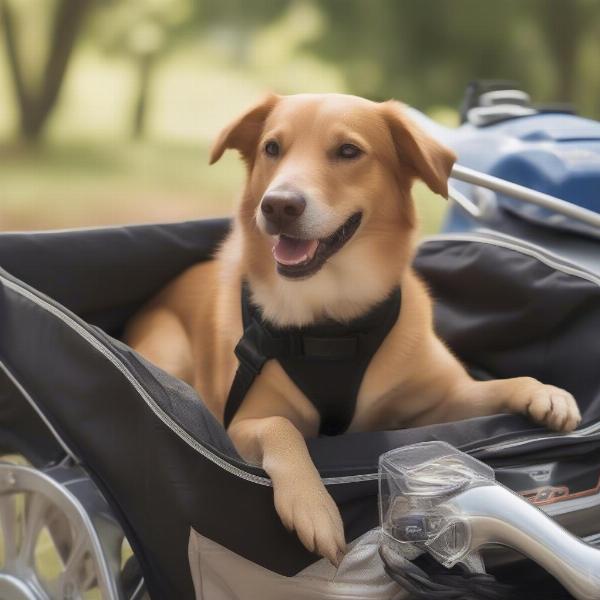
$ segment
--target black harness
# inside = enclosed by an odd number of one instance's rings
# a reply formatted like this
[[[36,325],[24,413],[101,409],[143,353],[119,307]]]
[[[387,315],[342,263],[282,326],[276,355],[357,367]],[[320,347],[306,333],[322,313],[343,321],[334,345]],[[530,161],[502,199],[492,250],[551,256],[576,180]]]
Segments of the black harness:
[[[363,316],[345,323],[330,320],[304,327],[277,327],[265,320],[259,307],[251,302],[247,285],[243,283],[241,299],[244,332],[235,349],[239,363],[225,407],[224,426],[228,427],[255,379],[267,361],[273,359],[278,361],[288,376],[314,405],[321,416],[320,434],[331,435],[342,433],[348,428],[354,415],[357,397],[364,374],[372,358],[397,320],[401,305],[401,289],[396,287],[389,297]]]

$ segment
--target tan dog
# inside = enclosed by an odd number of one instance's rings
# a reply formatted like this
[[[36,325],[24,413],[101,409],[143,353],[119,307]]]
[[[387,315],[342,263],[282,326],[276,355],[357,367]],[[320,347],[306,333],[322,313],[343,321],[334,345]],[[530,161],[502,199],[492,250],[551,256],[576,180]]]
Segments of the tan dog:
[[[233,351],[242,334],[240,286],[246,280],[254,303],[261,308],[265,319],[276,325],[306,326],[327,318],[343,322],[365,314],[399,286],[403,297],[399,316],[370,362],[361,383],[349,431],[360,431],[412,427],[504,412],[523,413],[555,430],[571,431],[581,420],[577,406],[570,393],[529,378],[475,382],[433,332],[431,302],[426,289],[410,267],[416,218],[410,189],[415,178],[421,178],[433,191],[445,197],[454,155],[416,127],[396,101],[377,103],[346,95],[303,95],[284,97],[271,95],[232,122],[219,136],[211,155],[212,164],[230,147],[239,151],[247,164],[247,182],[234,227],[214,260],[191,267],[168,286],[133,319],[128,328],[127,341],[152,362],[193,385],[215,416],[221,420],[238,363]],[[277,360],[269,360],[252,385],[227,430],[243,459],[260,464],[272,479],[276,509],[286,527],[294,529],[306,547],[338,563],[345,547],[343,525],[336,505],[327,492],[309,456],[304,438],[318,434],[321,414],[288,377]]]

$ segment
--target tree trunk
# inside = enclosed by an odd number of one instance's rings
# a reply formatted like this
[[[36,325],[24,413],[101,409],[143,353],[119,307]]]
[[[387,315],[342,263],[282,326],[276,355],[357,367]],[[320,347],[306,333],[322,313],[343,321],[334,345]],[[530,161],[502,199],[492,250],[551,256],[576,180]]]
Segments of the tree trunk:
[[[19,110],[22,131],[27,122],[32,119],[32,103],[25,84],[18,56],[17,39],[14,17],[6,0],[0,0],[0,24],[4,35],[5,45],[9,68],[13,82],[17,103]]]
[[[578,53],[582,36],[587,26],[585,15],[586,11],[582,7],[580,0],[545,0],[537,5],[540,7],[539,14],[543,33],[549,52],[553,59],[557,74],[555,94],[560,102],[573,102],[575,97],[577,72],[576,74]]]
[[[135,102],[133,118],[132,135],[133,139],[138,140],[145,136],[149,99],[150,87],[155,61],[155,55],[151,54],[147,54],[140,57],[138,61],[139,73],[137,97]]]
[[[94,0],[60,0],[52,29],[50,49],[44,69],[40,88],[38,94],[26,89],[16,41],[15,22],[7,0],[0,0],[0,16],[4,33],[6,48],[20,116],[20,132],[22,137],[29,141],[37,141],[41,136],[50,114],[56,103],[72,52],[85,15]]]

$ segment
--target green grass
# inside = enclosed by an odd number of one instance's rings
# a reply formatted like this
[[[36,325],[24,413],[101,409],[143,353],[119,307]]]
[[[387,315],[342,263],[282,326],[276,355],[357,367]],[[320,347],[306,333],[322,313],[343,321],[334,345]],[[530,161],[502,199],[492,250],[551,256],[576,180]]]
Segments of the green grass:
[[[136,144],[120,142],[96,144],[61,143],[34,149],[16,146],[0,147],[0,229],[42,229],[130,223],[170,221],[232,214],[243,183],[244,176],[242,164],[233,153],[228,153],[215,165],[208,167],[208,146],[181,143],[154,143]],[[445,204],[442,199],[433,195],[423,185],[416,185],[415,194],[423,233],[430,233],[439,229]]]
[[[0,229],[27,229],[86,226],[136,222],[165,221],[228,214],[232,212],[235,196],[243,181],[243,171],[232,155],[209,169],[207,162],[208,148],[183,144],[131,144],[116,142],[99,144],[64,144],[34,149],[19,147],[0,148]]]

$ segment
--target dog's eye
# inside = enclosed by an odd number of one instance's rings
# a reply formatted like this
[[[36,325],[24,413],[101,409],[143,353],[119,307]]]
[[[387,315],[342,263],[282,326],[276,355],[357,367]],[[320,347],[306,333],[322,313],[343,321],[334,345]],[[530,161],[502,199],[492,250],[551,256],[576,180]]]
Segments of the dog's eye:
[[[347,143],[340,146],[337,151],[337,157],[345,159],[352,159],[356,158],[362,154],[362,150],[356,146],[352,144]]]
[[[279,144],[275,141],[272,140],[265,143],[264,149],[266,154],[271,157],[276,157],[280,154],[280,149]]]

